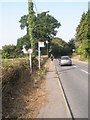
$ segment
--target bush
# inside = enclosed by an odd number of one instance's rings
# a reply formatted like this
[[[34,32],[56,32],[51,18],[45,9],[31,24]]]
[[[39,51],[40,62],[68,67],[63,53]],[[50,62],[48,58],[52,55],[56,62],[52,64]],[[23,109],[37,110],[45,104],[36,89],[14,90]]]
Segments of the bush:
[[[24,53],[20,50],[16,47],[18,46],[12,45],[6,45],[4,46],[3,46],[1,51],[2,57],[3,59],[7,59],[5,58],[9,59],[13,58],[24,57]]]
[[[89,40],[84,40],[86,41],[83,41],[79,47],[78,49],[77,47],[77,51],[76,51],[79,56],[80,54],[81,58],[81,59],[88,58],[90,57],[90,51],[89,44],[90,44]]]

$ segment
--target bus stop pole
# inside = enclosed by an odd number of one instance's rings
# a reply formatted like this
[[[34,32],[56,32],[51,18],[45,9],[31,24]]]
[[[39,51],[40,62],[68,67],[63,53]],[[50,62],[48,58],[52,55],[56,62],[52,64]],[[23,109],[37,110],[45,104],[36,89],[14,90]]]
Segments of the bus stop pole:
[[[32,74],[32,64],[31,53],[29,54],[30,60],[30,71]]]
[[[39,59],[38,57],[39,61],[39,70],[40,68],[40,48],[38,44],[38,55]]]

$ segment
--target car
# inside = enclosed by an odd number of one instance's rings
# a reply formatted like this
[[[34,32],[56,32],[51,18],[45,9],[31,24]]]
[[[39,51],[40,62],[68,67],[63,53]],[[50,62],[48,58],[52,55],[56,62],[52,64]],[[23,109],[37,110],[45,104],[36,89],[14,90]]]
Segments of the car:
[[[61,66],[66,65],[72,65],[72,61],[69,56],[61,56],[60,63]]]

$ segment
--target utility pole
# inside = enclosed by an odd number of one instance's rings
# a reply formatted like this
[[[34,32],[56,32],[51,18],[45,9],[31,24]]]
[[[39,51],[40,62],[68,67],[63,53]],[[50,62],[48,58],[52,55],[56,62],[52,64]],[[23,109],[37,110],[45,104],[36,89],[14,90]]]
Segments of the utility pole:
[[[34,6],[32,0],[28,0],[28,31],[30,39],[31,45],[31,49],[33,49],[33,56],[35,57],[36,54],[35,49],[35,40],[33,31],[35,27],[35,21],[34,23],[35,15],[33,8],[34,10]]]
[[[88,3],[88,10],[90,13],[90,0]]]

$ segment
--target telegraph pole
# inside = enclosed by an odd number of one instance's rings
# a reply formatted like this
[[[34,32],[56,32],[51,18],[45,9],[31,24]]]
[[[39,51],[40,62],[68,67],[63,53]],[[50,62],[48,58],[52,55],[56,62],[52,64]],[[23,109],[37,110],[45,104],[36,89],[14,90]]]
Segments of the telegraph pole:
[[[90,0],[88,3],[88,11],[90,11]]]

